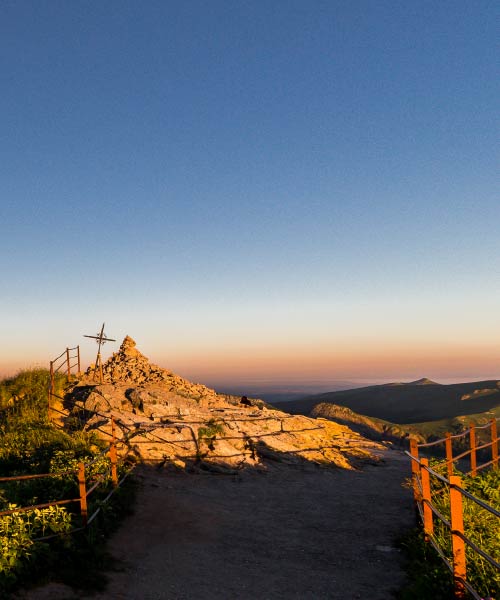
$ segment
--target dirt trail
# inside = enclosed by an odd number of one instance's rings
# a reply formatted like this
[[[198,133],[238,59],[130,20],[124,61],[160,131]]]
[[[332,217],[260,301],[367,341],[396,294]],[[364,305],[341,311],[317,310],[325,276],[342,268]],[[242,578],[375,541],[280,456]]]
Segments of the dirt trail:
[[[128,518],[110,541],[110,552],[117,558],[120,569],[109,574],[110,581],[106,591],[95,596],[95,600],[141,600],[214,598],[231,599],[354,599],[387,600],[402,585],[401,557],[394,545],[394,537],[414,524],[410,491],[400,485],[408,473],[408,461],[400,452],[385,451],[380,465],[367,464],[360,470],[324,469],[305,463],[302,467],[275,464],[265,473],[248,470],[237,476],[175,474],[141,467],[137,475],[141,482],[135,514]],[[51,588],[50,599],[86,597],[81,595],[68,595],[68,589]],[[29,598],[43,598],[40,591]]]

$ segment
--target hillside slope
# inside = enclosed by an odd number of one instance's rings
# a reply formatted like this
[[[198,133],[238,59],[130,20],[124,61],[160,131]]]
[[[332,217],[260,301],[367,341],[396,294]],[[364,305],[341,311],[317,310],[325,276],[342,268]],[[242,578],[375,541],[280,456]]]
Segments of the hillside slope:
[[[409,439],[415,439],[418,443],[426,441],[424,436],[420,434],[419,430],[411,425],[402,425],[396,424],[380,419],[359,414],[346,407],[328,403],[321,403],[314,406],[311,412],[311,416],[318,418],[325,418],[346,426],[363,436],[376,441],[393,443],[400,448],[402,444],[407,445]]]
[[[500,406],[500,382],[495,380],[443,385],[424,380],[407,384],[388,384],[320,394],[281,404],[283,408],[293,414],[310,414],[315,405],[322,403],[329,403],[347,407],[360,414],[400,424],[418,423],[448,419],[460,416],[475,415],[491,411]]]

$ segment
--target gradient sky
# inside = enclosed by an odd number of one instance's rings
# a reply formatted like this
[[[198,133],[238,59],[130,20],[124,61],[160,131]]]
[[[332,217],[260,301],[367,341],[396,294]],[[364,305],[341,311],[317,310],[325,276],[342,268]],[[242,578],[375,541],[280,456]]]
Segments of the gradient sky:
[[[498,26],[500,9],[498,2],[290,1],[83,2],[3,0],[0,9],[0,162],[1,218],[0,374],[48,361],[68,345],[82,344],[84,361],[92,360],[96,347],[81,335],[95,333],[106,320],[108,334],[119,339],[130,333],[144,353],[160,365],[203,382],[404,379],[426,376],[440,380],[500,377],[500,204],[497,191]],[[107,344],[104,356],[119,346]]]

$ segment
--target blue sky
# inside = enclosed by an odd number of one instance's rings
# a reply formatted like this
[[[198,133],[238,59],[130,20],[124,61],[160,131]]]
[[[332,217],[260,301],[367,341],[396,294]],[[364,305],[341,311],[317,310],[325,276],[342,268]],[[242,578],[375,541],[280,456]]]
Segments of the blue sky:
[[[4,2],[0,10],[0,111],[1,267],[2,275],[0,372],[43,362],[107,322],[111,336],[132,335],[157,362],[198,379],[279,378],[390,378],[424,376],[469,378],[498,375],[500,275],[497,126],[498,4],[491,2],[50,2]],[[95,348],[84,347],[89,361]]]

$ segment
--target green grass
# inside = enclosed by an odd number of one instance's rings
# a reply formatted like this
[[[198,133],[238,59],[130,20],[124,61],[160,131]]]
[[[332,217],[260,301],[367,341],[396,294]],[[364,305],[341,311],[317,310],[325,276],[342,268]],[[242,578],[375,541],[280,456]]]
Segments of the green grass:
[[[99,506],[101,512],[90,528],[76,535],[67,535],[68,530],[81,526],[78,503],[0,517],[0,596],[12,593],[21,582],[25,585],[49,579],[60,580],[75,586],[96,589],[103,586],[104,578],[101,572],[103,565],[109,563],[102,541],[105,535],[129,508],[132,502],[133,486],[128,482],[114,494],[112,503],[103,505],[102,500],[111,488],[108,456],[102,455],[87,471],[87,476],[105,475],[105,482],[89,498],[89,515]],[[0,510],[45,503],[63,498],[77,498],[79,494],[76,476],[68,471],[75,471],[79,462],[89,462],[102,453],[105,445],[93,434],[79,430],[66,432],[49,422],[47,411],[47,392],[50,374],[45,369],[32,369],[0,382],[0,476],[8,477],[27,474],[53,473],[54,477],[30,480],[0,483]],[[66,534],[49,542],[33,541],[38,537],[59,531]],[[56,394],[64,395],[65,377],[57,377]]]
[[[404,551],[407,559],[408,582],[398,597],[402,600],[416,600],[420,598],[433,598],[437,600],[452,598],[452,577],[442,560],[433,549],[430,543],[425,542],[422,529],[417,529],[412,531],[401,540],[400,545]],[[481,549],[497,560],[500,555],[500,539],[498,535],[499,519],[472,501],[463,497],[463,514],[465,535]],[[482,597],[496,597],[500,590],[500,573],[466,544],[467,580]],[[456,472],[461,478],[463,487],[473,495],[481,499],[494,508],[500,511],[500,469],[493,469],[473,477]],[[446,519],[450,520],[449,494],[446,486],[432,478],[433,504]],[[448,528],[434,517],[434,539],[443,551],[448,560],[452,563],[451,535]],[[433,460],[431,466],[446,476],[446,468]]]
[[[398,541],[398,545],[404,554],[405,560],[405,570],[407,574],[407,580],[404,586],[397,594],[397,600],[450,600],[454,598],[452,580],[450,573],[439,556],[431,545],[424,540],[423,532],[419,527],[410,531]]]

